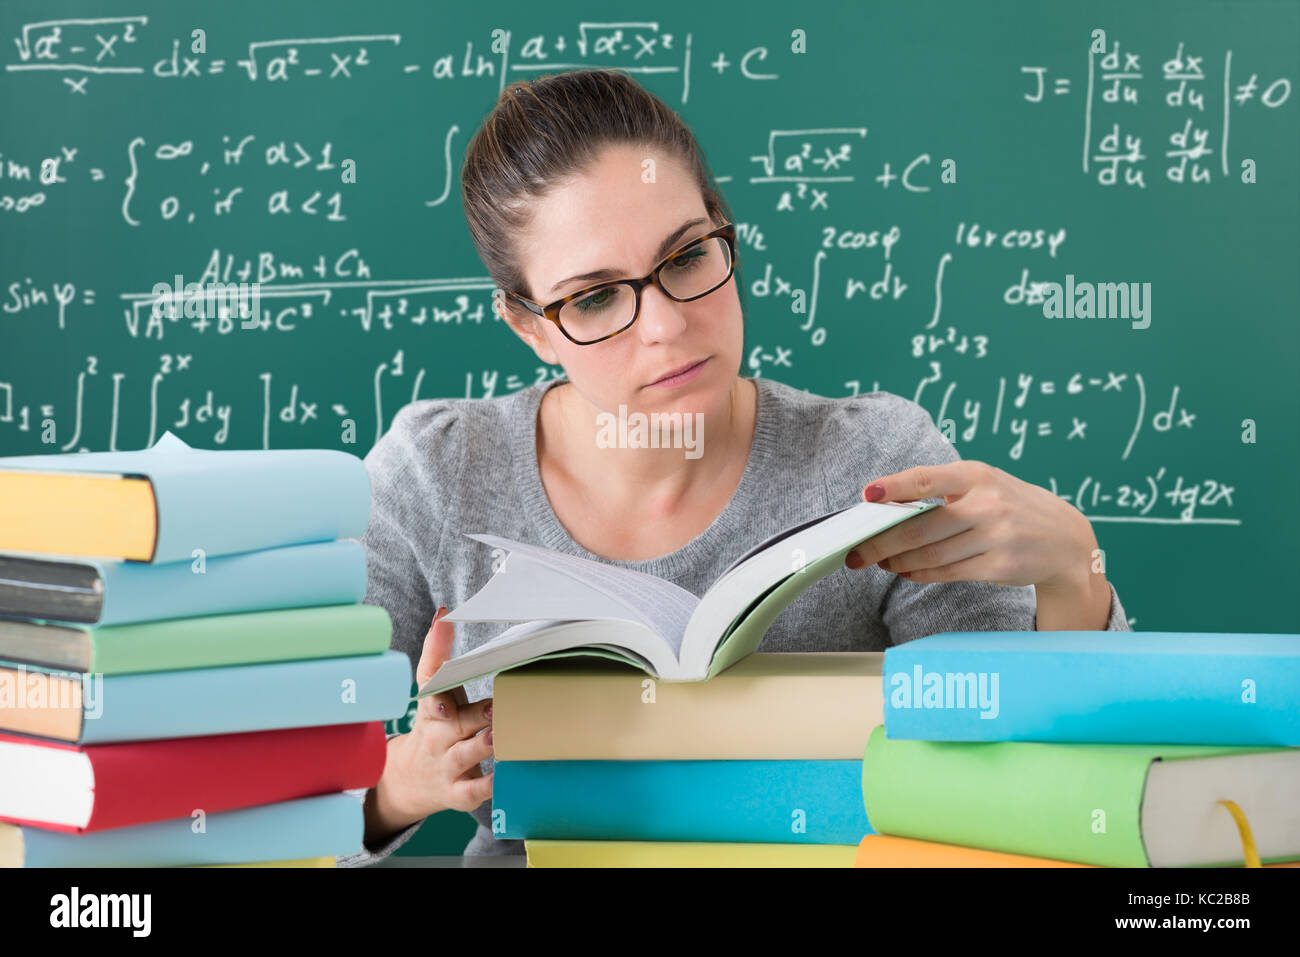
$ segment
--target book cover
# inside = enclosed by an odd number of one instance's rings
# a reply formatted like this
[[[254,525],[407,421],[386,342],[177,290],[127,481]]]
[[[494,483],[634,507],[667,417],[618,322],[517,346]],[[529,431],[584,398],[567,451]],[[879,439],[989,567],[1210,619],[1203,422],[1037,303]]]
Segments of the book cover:
[[[0,662],[22,662],[51,668],[106,675],[172,671],[269,662],[379,654],[389,649],[392,627],[387,611],[377,605],[349,604],[259,611],[104,626],[20,621],[0,618]]]
[[[610,868],[614,867],[661,868],[701,867],[708,868],[753,867],[761,868],[784,867],[796,868],[823,867],[848,868],[854,866],[858,849],[852,845],[694,842],[600,841],[537,840],[525,840],[527,866],[541,868]]]
[[[0,667],[0,727],[0,731],[86,744],[186,737],[322,725],[385,721],[404,715],[410,700],[411,664],[407,655],[390,649],[379,654],[174,671],[104,676],[51,672],[35,667]]]
[[[741,761],[495,761],[492,805],[495,836],[501,838],[624,841],[694,841],[797,844],[857,844],[863,834],[872,833],[861,797],[862,761]]]
[[[198,554],[217,556],[293,544],[359,537],[366,531],[370,502],[369,479],[361,458],[337,450],[195,450],[169,431],[150,448],[132,451],[0,457],[0,551],[82,555],[153,562],[191,561]]]
[[[494,757],[498,760],[595,760],[860,759],[872,728],[882,723],[880,671],[883,655],[877,652],[753,653],[708,682],[656,682],[634,667],[598,658],[545,660],[499,674],[493,689]]]
[[[889,738],[943,741],[1016,741],[1300,746],[1300,635],[1162,632],[1064,631],[1049,633],[1002,631],[934,634],[887,649],[884,654],[885,728]]]
[[[26,826],[0,823],[0,867],[155,867],[246,863],[349,855],[360,851],[365,830],[362,803],[353,795],[339,792],[204,815],[200,829],[191,814],[163,821],[80,834],[65,833]]]
[[[0,614],[48,621],[108,626],[166,619],[277,609],[362,602],[366,588],[366,564],[363,546],[352,539],[294,545],[176,562],[152,563],[92,558],[56,559],[46,555],[0,554]]]
[[[1242,842],[1231,813],[1217,802],[1224,798],[1236,802],[1248,819],[1262,861],[1271,862],[1300,859],[1300,749],[1253,748],[1222,746],[992,742],[938,742],[888,739],[882,726],[871,733],[862,768],[862,790],[872,832],[1024,855],[1107,866],[1229,866],[1242,861]]]
[[[83,833],[123,827],[188,815],[198,807],[208,813],[370,786],[379,781],[386,758],[386,736],[381,722],[364,723],[83,746],[0,734],[0,767],[4,767],[6,782],[0,790],[0,819],[52,830]]]

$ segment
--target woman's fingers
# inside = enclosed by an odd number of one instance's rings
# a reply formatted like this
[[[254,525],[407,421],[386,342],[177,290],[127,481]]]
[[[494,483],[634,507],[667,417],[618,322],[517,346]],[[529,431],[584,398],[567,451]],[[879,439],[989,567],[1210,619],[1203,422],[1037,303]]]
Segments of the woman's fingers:
[[[487,729],[456,742],[449,750],[449,758],[452,762],[451,773],[457,777],[471,771],[493,754],[493,730],[489,726]]]
[[[440,606],[424,639],[421,655],[415,673],[417,687],[423,687],[450,657],[455,634],[452,623],[441,620],[449,612],[445,606]],[[417,707],[417,715],[434,719],[454,719],[459,705],[464,703],[465,699],[463,688],[457,688],[421,698]],[[455,695],[455,691],[460,691],[460,696]]]
[[[451,787],[452,799],[455,803],[451,807],[468,813],[491,799],[494,776],[494,772],[484,775],[475,767],[476,774],[466,776],[454,782]]]

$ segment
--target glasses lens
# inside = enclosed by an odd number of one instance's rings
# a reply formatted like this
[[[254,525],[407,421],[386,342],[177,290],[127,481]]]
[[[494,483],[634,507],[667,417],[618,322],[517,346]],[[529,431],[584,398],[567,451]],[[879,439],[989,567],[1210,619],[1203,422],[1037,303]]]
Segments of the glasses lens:
[[[589,342],[611,334],[625,327],[632,319],[636,308],[635,297],[632,287],[620,284],[607,286],[568,302],[560,309],[559,318],[566,333],[578,342]]]
[[[635,295],[631,286],[619,284],[604,287],[566,303],[559,313],[560,322],[567,334],[580,343],[590,342],[620,331],[632,321],[636,310]],[[661,282],[670,295],[682,301],[697,298],[721,286],[729,277],[731,269],[730,248],[724,239],[715,237],[689,249],[665,263],[660,273]]]
[[[720,237],[715,237],[684,252],[666,263],[660,273],[660,278],[664,288],[677,299],[689,299],[700,296],[718,287],[728,278],[730,270],[730,252],[726,241]]]

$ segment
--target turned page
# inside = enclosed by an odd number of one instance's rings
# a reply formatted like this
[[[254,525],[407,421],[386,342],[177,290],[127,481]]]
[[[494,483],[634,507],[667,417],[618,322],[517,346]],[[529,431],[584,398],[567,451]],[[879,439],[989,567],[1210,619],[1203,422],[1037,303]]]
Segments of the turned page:
[[[467,534],[471,538],[509,553],[504,568],[496,573],[483,590],[492,587],[491,603],[475,606],[476,618],[466,620],[521,620],[529,618],[620,618],[641,623],[663,638],[677,658],[686,626],[699,601],[690,591],[655,576],[486,534]],[[529,575],[537,570],[541,566],[536,589],[527,585]],[[456,619],[461,619],[460,612],[478,599],[478,593],[456,609]],[[565,589],[560,595],[543,595],[548,588],[553,594],[557,588]],[[511,563],[522,557],[525,561],[512,571]],[[511,610],[507,617],[497,613],[498,608]],[[519,595],[514,595],[516,577],[520,581]],[[532,608],[542,611],[533,615]]]

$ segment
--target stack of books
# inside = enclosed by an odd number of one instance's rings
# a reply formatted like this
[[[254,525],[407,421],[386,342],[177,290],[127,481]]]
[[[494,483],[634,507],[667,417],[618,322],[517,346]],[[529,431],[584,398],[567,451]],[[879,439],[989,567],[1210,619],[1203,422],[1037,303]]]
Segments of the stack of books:
[[[363,463],[354,456],[330,450],[196,451],[168,432],[155,446],[137,451],[0,458],[0,822],[0,866],[147,866],[281,863],[332,866],[335,857],[359,851],[364,826],[361,805],[351,790],[375,785],[387,757],[383,722],[405,713],[412,672],[406,655],[390,650],[391,623],[384,609],[360,603],[366,588],[365,556],[358,541],[369,519],[370,491]]]
[[[518,623],[480,647],[447,662],[418,692],[429,695],[494,672],[494,732],[493,833],[500,839],[524,839],[530,866],[853,866],[859,840],[870,830],[861,795],[862,756],[870,730],[882,722],[881,653],[753,653],[772,620],[802,591],[842,566],[848,549],[883,530],[935,506],[861,503],[778,533],[739,557],[701,597],[653,576],[489,535],[469,536],[509,554],[484,586],[445,617],[450,621],[502,621]]]
[[[873,830],[859,845],[858,866],[1103,866],[1166,867],[1283,865],[1300,857],[1300,635],[1082,631],[945,633],[891,648],[883,655],[884,724],[873,731],[866,747],[862,781],[865,808]]]
[[[657,682],[624,665],[596,660],[543,661],[497,675],[494,691],[494,753],[493,820],[496,837],[524,839],[529,866],[853,866],[857,842],[869,826],[862,806],[860,783],[864,740],[881,720],[880,673],[883,655],[876,653],[751,654],[709,682]]]

